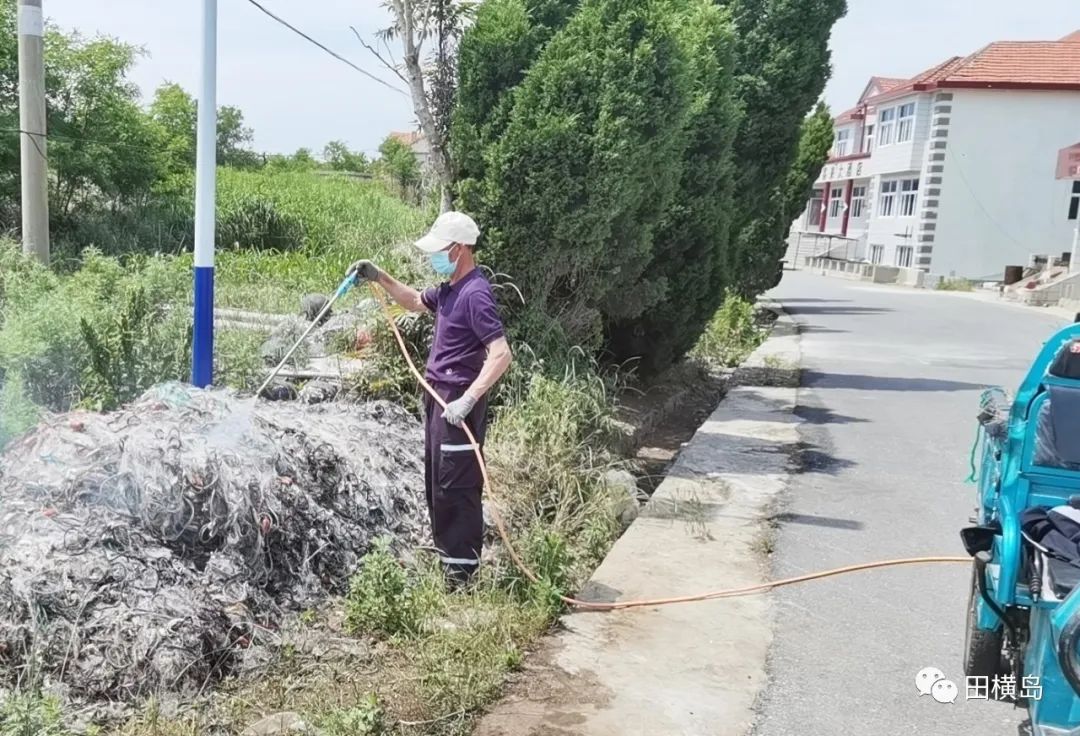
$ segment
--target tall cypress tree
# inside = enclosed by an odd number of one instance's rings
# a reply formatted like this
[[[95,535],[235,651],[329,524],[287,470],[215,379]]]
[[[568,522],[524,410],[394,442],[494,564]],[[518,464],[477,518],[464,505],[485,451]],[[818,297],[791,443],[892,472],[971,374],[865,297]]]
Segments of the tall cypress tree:
[[[739,34],[737,69],[738,95],[745,113],[735,144],[736,184],[732,258],[728,267],[739,277],[735,287],[751,296],[769,285],[784,247],[784,235],[790,223],[785,212],[785,188],[787,176],[796,156],[802,122],[820,97],[830,72],[829,38],[835,22],[846,14],[846,0],[721,0],[731,9]]]
[[[828,108],[823,102],[819,102],[813,113],[803,121],[796,157],[786,179],[783,215],[786,222],[792,222],[804,209],[813,187],[813,183],[823,167],[833,143],[834,131],[832,117]]]
[[[686,130],[689,142],[685,153],[679,190],[654,241],[653,256],[648,272],[651,279],[664,285],[663,298],[637,319],[610,322],[608,347],[618,359],[640,357],[643,372],[657,373],[691,348],[721,302],[730,274],[726,269],[731,226],[733,181],[732,146],[741,119],[734,87],[735,39],[729,14],[707,0],[684,9],[681,27],[694,78],[693,99]]]
[[[521,82],[544,46],[568,21],[577,8],[580,0],[488,0],[479,6],[473,23],[461,39],[457,64],[459,76],[452,125],[451,142],[460,208],[470,212],[479,206],[480,188],[485,172],[485,151],[505,131],[512,105],[512,92]]]
[[[473,209],[480,217],[491,261],[516,281],[529,303],[525,319],[539,320],[527,332],[558,330],[570,341],[594,348],[600,346],[604,319],[633,319],[663,296],[663,282],[649,278],[654,236],[678,189],[686,144],[685,125],[691,101],[691,76],[677,22],[667,0],[585,0],[567,25],[547,43],[521,83],[509,96],[509,113],[503,133],[483,149],[484,178],[476,189]]]

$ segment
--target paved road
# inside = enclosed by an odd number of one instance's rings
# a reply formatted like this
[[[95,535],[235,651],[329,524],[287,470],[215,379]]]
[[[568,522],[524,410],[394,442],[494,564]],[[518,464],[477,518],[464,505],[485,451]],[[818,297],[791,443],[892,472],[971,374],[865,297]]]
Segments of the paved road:
[[[775,554],[774,574],[781,577],[867,560],[934,554],[964,554],[956,531],[967,523],[974,504],[974,488],[965,484],[979,391],[987,385],[1003,385],[1013,391],[1045,338],[1064,321],[1034,310],[978,301],[969,296],[873,286],[790,271],[774,294],[803,327],[804,387],[799,398],[804,443],[803,467],[789,491]],[[865,573],[787,589],[776,594],[776,636],[770,659],[770,683],[761,701],[756,736],[902,735],[992,736],[1017,734],[1025,714],[1002,703],[965,699],[962,669],[963,627],[969,570],[959,567],[911,568]],[[916,694],[914,674],[926,665],[940,668],[961,687],[957,703],[945,706]]]

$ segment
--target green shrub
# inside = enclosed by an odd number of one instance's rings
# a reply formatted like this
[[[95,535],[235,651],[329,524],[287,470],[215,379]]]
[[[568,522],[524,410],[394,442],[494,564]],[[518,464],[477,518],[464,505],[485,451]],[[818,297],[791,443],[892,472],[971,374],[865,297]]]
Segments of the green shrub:
[[[96,329],[114,319],[136,290],[144,290],[147,310],[160,317],[169,304],[185,305],[191,277],[177,267],[175,260],[161,257],[133,258],[126,266],[94,249],[86,249],[80,268],[68,277],[60,277],[40,269],[28,268],[13,277],[15,288],[6,287],[0,336],[0,373],[21,375],[26,394],[35,404],[59,411],[66,410],[83,398],[82,381],[90,375],[91,361],[81,324],[83,320]],[[141,357],[148,360],[146,367],[138,368],[148,377],[161,356],[173,353],[186,337],[181,327],[186,319],[182,305],[160,324],[144,321],[144,338],[139,341]],[[91,404],[103,396],[91,397]]]
[[[360,572],[352,579],[346,602],[346,626],[350,631],[389,636],[417,636],[422,632],[425,616],[429,614],[436,596],[427,579],[419,576],[411,577],[392,553],[387,538],[377,540],[372,550],[362,558]]]
[[[966,279],[954,279],[944,278],[939,280],[935,288],[942,291],[950,291],[969,292],[975,290],[972,282]]]
[[[218,330],[215,335],[215,358],[214,381],[215,385],[222,385],[244,390],[254,391],[266,376],[268,370],[260,354],[260,350],[268,335],[266,332],[237,329]]]
[[[692,352],[694,356],[725,366],[736,366],[761,343],[765,333],[757,326],[754,304],[733,290],[729,290],[726,294],[723,304],[709,323]]]
[[[572,555],[566,540],[559,532],[538,523],[517,539],[516,548],[526,565],[538,577],[538,582],[531,581],[515,565],[509,564],[504,567],[500,585],[504,587],[520,602],[531,602],[554,615],[565,608],[559,596],[570,592],[570,580],[572,572]]]
[[[65,736],[69,733],[63,724],[61,705],[56,699],[35,694],[16,693],[7,695],[0,707],[0,736]]]
[[[353,389],[364,399],[386,399],[402,405],[414,413],[419,414],[422,407],[423,392],[401,354],[399,344],[381,312],[375,319],[370,347],[364,352],[361,370],[353,379]],[[422,371],[432,338],[433,320],[430,315],[406,312],[400,308],[391,307],[395,322],[417,367]]]
[[[375,694],[369,694],[360,704],[352,708],[333,710],[325,714],[319,721],[321,732],[326,736],[382,736],[389,732],[385,719],[385,714]]]
[[[40,410],[26,395],[24,382],[21,375],[15,373],[6,376],[0,380],[0,448],[35,425],[40,417]]]
[[[171,380],[183,380],[190,368],[191,354],[191,334],[187,314],[167,319],[163,308],[151,306],[145,287],[139,286],[132,290],[125,305],[116,314],[106,314],[102,320],[93,322],[84,317],[79,324],[87,356],[87,364],[80,387],[83,406],[100,411],[114,409],[135,399],[154,384]]]

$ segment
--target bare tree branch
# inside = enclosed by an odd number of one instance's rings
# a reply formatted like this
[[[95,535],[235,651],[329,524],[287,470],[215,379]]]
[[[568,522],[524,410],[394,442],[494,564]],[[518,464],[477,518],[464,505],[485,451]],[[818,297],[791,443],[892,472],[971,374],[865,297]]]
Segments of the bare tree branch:
[[[356,36],[361,45],[366,49],[391,72],[407,85],[410,83],[400,71],[397,64],[388,61],[379,53],[377,49],[367,43],[359,32],[355,27],[350,26],[350,28]]]

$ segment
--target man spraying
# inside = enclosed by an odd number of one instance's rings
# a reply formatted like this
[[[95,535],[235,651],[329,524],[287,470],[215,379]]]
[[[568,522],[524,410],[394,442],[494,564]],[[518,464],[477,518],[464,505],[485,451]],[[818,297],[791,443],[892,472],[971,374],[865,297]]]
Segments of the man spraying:
[[[483,481],[479,463],[463,428],[466,424],[482,447],[487,423],[487,393],[509,367],[512,357],[490,284],[476,266],[474,250],[481,231],[471,217],[459,212],[448,212],[439,216],[428,233],[414,244],[427,255],[434,270],[449,280],[421,292],[400,282],[367,260],[356,261],[349,269],[360,280],[378,283],[403,308],[416,312],[428,311],[435,314],[434,337],[424,376],[447,405],[444,411],[431,396],[424,396],[425,434],[425,489],[435,546],[439,551],[444,571],[450,583],[466,583],[478,569],[483,540],[483,518],[481,496]]]

